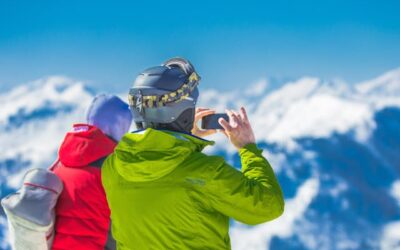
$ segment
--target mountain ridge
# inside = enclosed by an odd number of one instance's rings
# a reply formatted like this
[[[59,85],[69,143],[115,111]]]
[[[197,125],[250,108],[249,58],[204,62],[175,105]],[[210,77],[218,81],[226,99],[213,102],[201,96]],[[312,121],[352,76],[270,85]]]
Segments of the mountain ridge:
[[[394,188],[400,181],[400,98],[400,92],[394,91],[400,88],[400,68],[386,73],[371,80],[350,86],[343,82],[322,80],[312,77],[305,77],[268,92],[266,82],[257,83],[258,95],[246,94],[239,90],[223,93],[213,90],[201,90],[199,105],[214,108],[223,113],[225,107],[231,108],[246,107],[258,139],[258,144],[276,172],[284,191],[287,204],[285,214],[275,222],[249,227],[234,222],[231,229],[232,247],[237,250],[242,249],[392,249],[398,246],[395,230],[399,230],[400,208]],[[86,109],[95,93],[87,88],[85,83],[61,76],[50,76],[0,94],[0,145],[4,146],[0,152],[0,196],[4,196],[17,188],[27,168],[48,166],[55,158],[57,147],[73,122],[83,122]],[[220,134],[210,137],[218,143],[205,151],[210,154],[219,154],[235,167],[240,167],[240,159],[234,148],[226,142],[226,138]],[[0,214],[0,248],[7,249],[4,214]]]

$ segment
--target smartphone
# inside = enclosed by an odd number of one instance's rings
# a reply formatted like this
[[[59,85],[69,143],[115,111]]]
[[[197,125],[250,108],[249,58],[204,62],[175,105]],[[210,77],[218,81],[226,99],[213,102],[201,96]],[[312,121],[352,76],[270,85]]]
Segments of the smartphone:
[[[229,122],[229,116],[225,113],[216,113],[218,114],[214,114],[206,116],[202,118],[201,128],[204,129],[223,129],[219,122],[218,123],[219,118],[222,118]]]

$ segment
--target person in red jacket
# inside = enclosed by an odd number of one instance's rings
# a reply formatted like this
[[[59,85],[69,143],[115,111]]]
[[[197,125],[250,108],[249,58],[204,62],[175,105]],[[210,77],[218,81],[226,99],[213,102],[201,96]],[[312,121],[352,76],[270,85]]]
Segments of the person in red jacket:
[[[130,128],[132,117],[128,105],[116,96],[106,95],[99,95],[94,99],[87,112],[87,124],[74,124],[72,132],[67,133],[59,149],[58,160],[53,166],[53,171],[63,182],[64,188],[57,202],[56,211],[55,235],[52,247],[53,250],[90,250],[115,249],[109,234],[110,222],[110,212],[101,182],[101,166],[106,157],[112,153],[117,143]]]

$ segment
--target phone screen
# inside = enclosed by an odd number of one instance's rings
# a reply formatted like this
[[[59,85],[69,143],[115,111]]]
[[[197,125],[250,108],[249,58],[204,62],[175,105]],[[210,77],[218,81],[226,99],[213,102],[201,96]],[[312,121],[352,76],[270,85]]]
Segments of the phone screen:
[[[203,129],[223,129],[219,122],[218,123],[219,118],[223,118],[227,121],[229,122],[229,117],[227,114],[223,113],[217,113],[219,114],[214,114],[203,117],[201,125],[202,130]]]

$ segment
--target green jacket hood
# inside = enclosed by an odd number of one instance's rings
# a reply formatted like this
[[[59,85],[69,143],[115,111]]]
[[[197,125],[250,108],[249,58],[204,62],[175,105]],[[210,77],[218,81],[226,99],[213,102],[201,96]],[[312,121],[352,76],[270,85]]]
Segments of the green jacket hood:
[[[163,130],[159,130],[148,128],[148,129],[136,132],[126,134],[121,140],[115,150],[114,157],[114,161],[117,161],[116,170],[120,176],[129,181],[138,182],[152,181],[160,178],[171,172],[184,161],[194,152],[200,152],[208,145],[213,145],[214,141],[209,141],[187,134]]]

